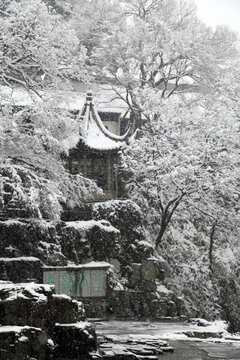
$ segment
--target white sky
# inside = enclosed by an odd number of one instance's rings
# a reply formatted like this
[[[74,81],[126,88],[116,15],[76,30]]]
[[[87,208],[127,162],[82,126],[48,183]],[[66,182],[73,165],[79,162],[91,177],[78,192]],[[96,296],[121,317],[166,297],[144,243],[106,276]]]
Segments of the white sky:
[[[240,33],[240,0],[194,0],[198,10],[198,14],[201,20],[208,24],[208,25],[215,26],[219,24],[223,24],[228,25],[231,29]]]

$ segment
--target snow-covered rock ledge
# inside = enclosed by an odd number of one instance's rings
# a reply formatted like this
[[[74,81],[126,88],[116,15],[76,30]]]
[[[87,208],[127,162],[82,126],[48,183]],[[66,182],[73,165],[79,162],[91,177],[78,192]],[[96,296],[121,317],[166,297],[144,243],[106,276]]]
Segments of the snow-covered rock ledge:
[[[72,323],[81,320],[81,314],[79,311],[78,303],[67,296],[55,296],[55,290],[53,285],[38,284],[34,283],[20,284],[15,284],[8,282],[0,282],[0,324],[5,325],[31,326],[40,328],[50,334],[56,322],[63,323]]]
[[[22,359],[35,358],[39,360],[46,360],[52,358],[70,359],[81,355],[83,359],[90,359],[89,353],[96,350],[97,344],[95,330],[92,324],[82,321],[83,317],[83,311],[82,304],[66,295],[56,295],[55,290],[53,285],[30,283],[26,283],[14,284],[8,281],[0,281],[0,360],[18,360]]]
[[[43,331],[39,328],[32,327],[26,326],[0,326],[0,359],[3,360],[8,359],[15,360],[33,358],[43,360],[47,358],[53,348],[53,343]]]
[[[42,276],[42,267],[43,263],[39,259],[35,257],[18,257],[14,258],[2,257],[0,259],[0,279],[7,279],[14,282],[28,282],[32,281],[41,282]]]

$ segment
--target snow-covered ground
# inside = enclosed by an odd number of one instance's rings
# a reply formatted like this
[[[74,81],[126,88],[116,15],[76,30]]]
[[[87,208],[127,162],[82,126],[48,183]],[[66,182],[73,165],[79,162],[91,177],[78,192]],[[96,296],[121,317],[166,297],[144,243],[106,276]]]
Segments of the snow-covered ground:
[[[96,328],[99,338],[104,337],[109,341],[116,344],[128,342],[141,343],[152,341],[153,342],[158,342],[165,339],[175,349],[175,353],[166,353],[163,359],[172,360],[206,360],[210,359],[235,360],[240,360],[240,335],[232,335],[227,332],[227,324],[222,321],[217,321],[210,323],[203,321],[199,322],[204,326],[198,326],[196,321],[195,323],[179,322],[158,322],[114,321],[108,322],[96,322]],[[200,336],[196,337],[191,336],[195,334]]]
[[[109,335],[113,338],[117,338],[122,340],[126,338],[140,339],[153,338],[171,340],[191,340],[196,341],[196,339],[200,341],[235,342],[239,343],[240,347],[240,335],[232,335],[227,332],[227,324],[223,321],[217,321],[209,323],[204,321],[200,322],[205,325],[200,327],[197,323],[177,322],[159,322],[115,321],[108,322],[97,322],[96,327],[99,334]],[[192,336],[195,334],[200,336]]]

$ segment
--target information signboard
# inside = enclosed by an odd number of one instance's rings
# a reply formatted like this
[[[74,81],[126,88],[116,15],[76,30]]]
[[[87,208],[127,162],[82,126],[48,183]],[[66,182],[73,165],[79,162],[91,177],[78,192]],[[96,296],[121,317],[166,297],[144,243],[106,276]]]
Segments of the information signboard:
[[[96,267],[90,266],[84,265],[83,267],[79,266],[73,268],[67,267],[43,267],[43,283],[47,284],[51,284],[55,285],[56,293],[68,295],[75,298],[90,297],[106,297],[106,274],[108,269],[111,265],[105,265]]]

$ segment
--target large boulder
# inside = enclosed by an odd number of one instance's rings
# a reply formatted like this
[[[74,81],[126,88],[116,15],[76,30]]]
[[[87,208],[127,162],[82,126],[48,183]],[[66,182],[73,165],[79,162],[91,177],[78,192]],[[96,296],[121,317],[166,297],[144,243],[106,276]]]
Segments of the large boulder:
[[[84,360],[90,359],[90,351],[97,351],[97,343],[95,330],[91,324],[81,321],[82,311],[81,304],[65,295],[56,295],[54,292],[54,286],[31,283],[25,284],[16,284],[0,281],[0,359],[7,360],[24,360],[32,358],[40,360],[57,359],[55,358],[67,359],[76,358]]]
[[[116,228],[120,231],[121,241],[121,248],[117,258],[121,265],[121,272],[123,276],[128,276],[129,268],[130,264],[139,262],[153,255],[154,249],[149,240],[149,235],[146,231],[143,224],[143,215],[138,205],[130,200],[113,200],[109,201],[92,204],[92,210],[91,215],[93,219],[100,220],[107,220]]]
[[[78,303],[65,295],[55,295],[55,291],[54,286],[31,283],[25,284],[15,284],[0,282],[0,323],[3,325],[11,325],[39,327],[48,333],[51,334],[53,328],[56,322],[67,323],[72,323],[78,321],[80,318]]]
[[[45,360],[48,356],[51,351],[51,341],[49,341],[48,336],[40,329],[26,326],[22,327],[16,326],[0,326],[0,360],[24,360],[28,359],[33,358],[40,360]]]
[[[55,324],[54,330],[53,339],[56,345],[55,354],[55,358],[63,358],[72,359],[76,358],[78,359],[85,360],[90,359],[89,353],[92,351],[97,350],[97,342],[95,330],[91,324],[86,322],[80,322],[82,323],[64,324]]]
[[[108,261],[112,258],[116,257],[119,251],[120,246],[119,244],[120,232],[107,221],[97,221],[91,220],[89,221],[83,221],[65,222],[61,232],[60,238],[63,253],[69,260],[73,261],[77,264],[92,261]]]
[[[15,282],[27,282],[31,281],[42,282],[42,265],[41,261],[37,258],[31,257],[21,257],[19,258],[0,258],[0,280],[9,280]]]
[[[47,265],[66,265],[66,259],[61,251],[61,246],[58,240],[57,232],[61,223],[48,222],[43,220],[31,220],[23,219],[19,220],[11,219],[12,220],[0,221],[0,253],[2,257],[19,257],[28,256],[40,258]]]
[[[143,215],[140,208],[137,204],[130,200],[110,200],[112,201],[102,202],[96,203],[92,205],[92,211],[91,215],[93,219],[100,220],[104,219],[108,221],[121,232],[121,240],[127,243],[132,243],[136,240],[144,240],[146,235],[145,230],[143,224]]]
[[[173,292],[169,291],[164,285],[159,285],[157,282],[157,288],[154,292],[149,289],[144,290],[144,288],[136,290],[118,290],[116,289],[112,291],[108,299],[109,308],[111,308],[113,316],[120,319],[145,319],[162,320],[166,318],[172,318],[179,317],[185,313],[184,310],[183,303],[180,298],[176,297]]]

